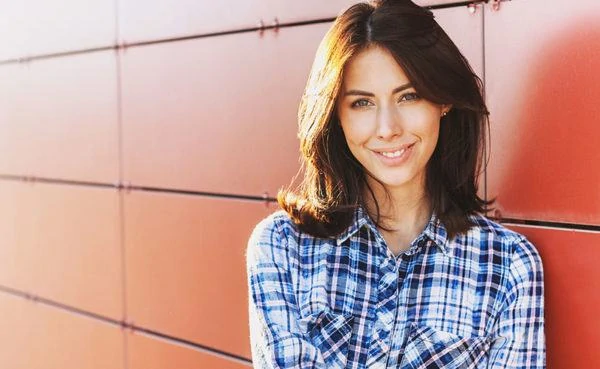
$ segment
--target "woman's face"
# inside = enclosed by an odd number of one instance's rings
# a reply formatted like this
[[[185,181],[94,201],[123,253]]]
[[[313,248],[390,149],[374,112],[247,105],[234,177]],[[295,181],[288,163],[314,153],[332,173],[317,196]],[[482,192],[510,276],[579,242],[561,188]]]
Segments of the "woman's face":
[[[448,110],[450,106],[438,105],[419,97],[403,70],[388,51],[380,47],[369,47],[353,57],[345,66],[342,87],[337,102],[336,109],[346,141],[351,152],[369,174],[379,180],[390,190],[399,189],[424,190],[426,166],[437,144],[441,114]]]

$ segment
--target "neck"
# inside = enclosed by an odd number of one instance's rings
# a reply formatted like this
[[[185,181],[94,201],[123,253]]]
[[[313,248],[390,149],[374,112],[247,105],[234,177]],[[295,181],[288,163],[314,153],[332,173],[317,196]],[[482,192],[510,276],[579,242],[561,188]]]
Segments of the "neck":
[[[379,218],[380,230],[390,248],[396,254],[400,251],[407,249],[412,241],[422,232],[430,218],[432,210],[430,200],[426,194],[424,182],[413,184],[409,184],[401,188],[389,188],[386,190],[378,181],[370,180],[369,184],[373,191],[374,199],[368,191],[365,197],[367,211],[372,217],[376,215],[376,208],[373,200],[375,200],[379,206]]]

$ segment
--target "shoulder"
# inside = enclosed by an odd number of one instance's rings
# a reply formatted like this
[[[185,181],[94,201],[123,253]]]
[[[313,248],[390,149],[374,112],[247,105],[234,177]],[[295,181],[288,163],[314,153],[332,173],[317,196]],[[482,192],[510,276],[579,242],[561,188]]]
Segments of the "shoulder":
[[[515,231],[508,228],[501,224],[491,220],[483,215],[477,214],[470,217],[473,222],[474,226],[468,233],[476,234],[478,238],[488,243],[493,243],[500,244],[507,249],[506,251],[512,254],[515,253],[538,254],[538,253],[534,245],[523,235]]]
[[[497,284],[504,292],[503,296],[515,298],[514,291],[530,288],[533,295],[540,295],[543,288],[543,267],[539,252],[534,245],[525,236],[481,215],[475,215],[470,217],[474,225],[465,235],[456,238],[462,240],[463,244],[458,246],[470,251],[456,252],[455,255],[465,255],[471,263],[478,266],[478,271],[491,275]],[[508,297],[505,301],[511,301]]]
[[[501,224],[491,220],[488,218],[480,214],[470,216],[470,220],[473,222],[474,226],[471,230],[477,232],[482,236],[496,240],[500,242],[505,242],[512,243],[524,238],[524,236],[514,231],[507,228]]]
[[[517,232],[507,228],[503,225],[491,220],[481,214],[471,215],[470,219],[473,223],[473,227],[464,235],[456,239],[458,241],[474,248],[474,252],[478,255],[489,255],[491,260],[495,260],[495,263],[499,263],[508,268],[512,269],[521,265],[526,265],[531,269],[541,269],[541,259],[538,251],[534,245],[523,235]]]
[[[254,228],[249,239],[246,252],[247,259],[249,263],[255,263],[266,259],[277,263],[283,257],[288,257],[290,252],[294,253],[290,246],[295,242],[290,242],[299,236],[299,232],[297,227],[286,212],[282,210],[278,210],[260,221]]]
[[[289,237],[297,236],[299,233],[298,227],[293,222],[289,215],[284,210],[278,210],[260,221],[254,228],[250,237],[250,243],[270,242],[273,240],[282,240]]]
[[[279,210],[266,217],[256,225],[249,239],[246,251],[248,267],[259,264],[263,265],[276,263],[281,266],[291,269],[302,268],[305,264],[312,265],[325,259],[335,243],[335,239],[317,237],[301,231],[286,211]]]

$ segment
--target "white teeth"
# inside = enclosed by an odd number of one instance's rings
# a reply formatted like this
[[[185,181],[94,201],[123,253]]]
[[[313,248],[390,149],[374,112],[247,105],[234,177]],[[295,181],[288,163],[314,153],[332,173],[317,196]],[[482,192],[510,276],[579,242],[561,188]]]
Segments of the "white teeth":
[[[405,149],[403,149],[393,152],[381,152],[382,155],[387,157],[389,158],[393,158],[401,156],[404,153]]]

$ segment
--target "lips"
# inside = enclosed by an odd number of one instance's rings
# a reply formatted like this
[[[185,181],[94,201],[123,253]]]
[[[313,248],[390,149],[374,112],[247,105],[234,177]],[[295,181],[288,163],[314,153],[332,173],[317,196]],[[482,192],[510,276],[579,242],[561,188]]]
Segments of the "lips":
[[[380,152],[381,155],[391,158],[393,158],[401,156],[406,150],[407,149],[402,149],[392,152]]]
[[[412,149],[415,143],[411,143],[404,145],[398,146],[394,148],[391,148],[372,150],[376,155],[381,160],[383,164],[390,166],[395,166],[400,165],[406,161],[412,152]]]
[[[385,149],[375,149],[371,151],[373,151],[384,156],[392,158],[401,156],[406,150],[412,147],[416,143],[409,143],[411,144],[406,144],[395,148]]]

